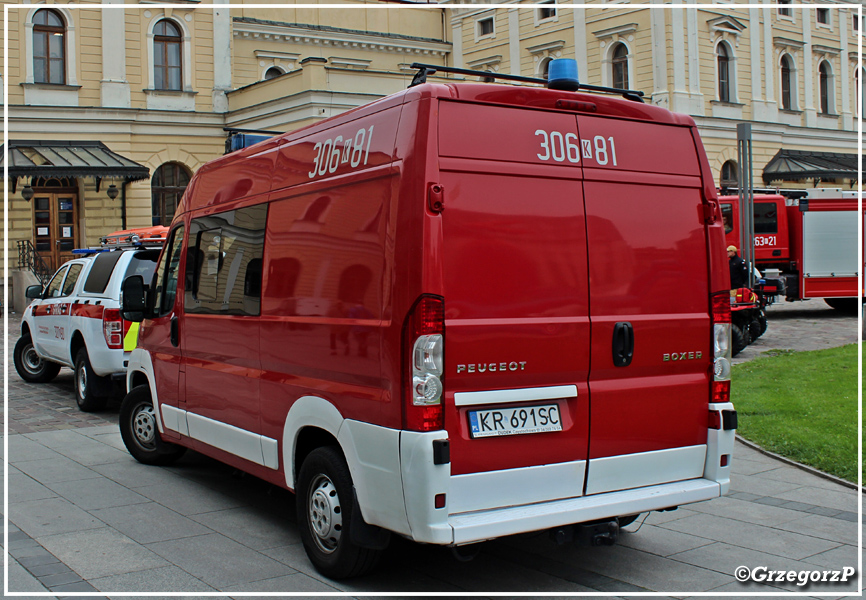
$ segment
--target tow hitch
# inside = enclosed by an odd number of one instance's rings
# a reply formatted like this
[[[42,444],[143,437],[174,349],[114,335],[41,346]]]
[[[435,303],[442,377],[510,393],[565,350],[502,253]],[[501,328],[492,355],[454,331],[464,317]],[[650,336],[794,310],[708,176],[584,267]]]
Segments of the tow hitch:
[[[559,545],[572,542],[582,546],[611,546],[615,544],[618,536],[619,530],[618,520],[615,518],[606,520],[590,522],[560,527],[550,530],[551,538]]]

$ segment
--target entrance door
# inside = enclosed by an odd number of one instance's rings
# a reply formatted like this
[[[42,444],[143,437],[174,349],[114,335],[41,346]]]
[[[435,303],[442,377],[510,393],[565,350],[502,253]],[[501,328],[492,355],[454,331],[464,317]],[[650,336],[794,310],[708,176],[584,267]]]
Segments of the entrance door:
[[[79,241],[78,226],[78,197],[76,192],[63,192],[53,191],[49,193],[36,191],[32,200],[33,208],[33,235],[36,251],[52,271],[56,270],[60,265],[73,258],[72,250],[78,246]]]

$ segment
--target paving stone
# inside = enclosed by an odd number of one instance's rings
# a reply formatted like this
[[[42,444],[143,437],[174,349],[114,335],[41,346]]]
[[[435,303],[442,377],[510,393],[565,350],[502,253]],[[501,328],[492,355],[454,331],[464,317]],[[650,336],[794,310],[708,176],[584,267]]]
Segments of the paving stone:
[[[140,504],[149,502],[149,499],[107,479],[101,478],[88,481],[87,485],[82,485],[77,482],[65,482],[46,484],[51,490],[83,509],[90,511],[103,508]]]
[[[57,497],[56,493],[42,484],[36,481],[28,475],[21,473],[16,474],[10,474],[8,488],[10,505],[20,502],[26,502],[48,498]]]
[[[39,581],[44,585],[48,587],[73,583],[82,581],[81,577],[76,573],[72,571],[67,571],[67,572],[39,577]]]
[[[138,504],[130,506],[103,509],[91,511],[91,514],[130,538],[141,544],[146,544],[208,534],[214,531],[157,503],[152,501],[145,504]]]
[[[768,498],[761,498],[751,501],[745,501],[724,496],[695,506],[695,510],[707,514],[711,514],[739,521],[770,526],[800,518],[804,516],[801,513],[782,507],[787,501],[783,500],[776,502],[761,502]]]
[[[18,564],[16,560],[10,558],[8,566],[8,589],[10,592],[9,597],[13,597],[18,593],[47,593],[48,589],[34,576],[22,566]]]
[[[100,591],[108,594],[131,591],[149,593],[164,593],[169,592],[182,593],[213,592],[217,590],[175,566],[166,566],[161,568],[142,570],[89,580],[90,583]]]
[[[276,593],[301,593],[305,592],[326,593],[332,593],[339,592],[338,588],[333,587],[324,582],[320,581],[302,573],[295,573],[284,576],[237,586],[230,586],[223,590],[229,593],[249,592]]]
[[[44,485],[68,481],[77,482],[89,479],[99,479],[99,474],[55,452],[54,458],[20,462],[16,463],[17,468],[38,482]]]
[[[45,554],[32,557],[24,557],[18,558],[18,563],[28,569],[33,566],[44,565],[59,562],[58,559],[46,551]]]
[[[628,533],[621,531],[617,543],[632,548],[661,556],[669,556],[687,550],[714,543],[704,538],[690,535],[651,525],[645,523],[637,533]]]
[[[98,591],[91,585],[84,581],[73,583],[60,585],[50,587],[51,591],[58,595],[75,592],[94,592]]]
[[[242,505],[244,503],[221,494],[215,494],[210,488],[178,478],[173,481],[165,484],[136,488],[136,492],[182,515],[187,516],[234,508]]]
[[[39,539],[40,543],[66,565],[87,580],[141,570],[167,566],[166,561],[146,548],[111,528],[104,528],[68,534],[48,536]]]
[[[219,534],[208,535],[156,543],[146,546],[151,550],[179,568],[217,589],[286,575],[286,566]]]
[[[285,517],[279,518],[248,507],[241,507],[197,515],[190,517],[194,520],[217,532],[237,541],[254,550],[259,550],[299,543],[301,539],[296,527]]]
[[[727,543],[740,548],[750,549],[771,555],[798,560],[839,546],[839,542],[830,542],[821,539],[754,524],[748,527],[732,527],[729,519],[706,514],[675,521],[662,525],[663,527],[713,540]]]
[[[776,526],[781,529],[820,538],[825,540],[857,545],[858,541],[858,528],[855,521],[851,522],[834,517],[829,517],[813,514],[809,514],[797,519]]]
[[[827,485],[802,487],[792,491],[779,494],[778,498],[797,501],[830,508],[837,508],[841,511],[857,512],[857,492],[828,482]],[[816,478],[817,482],[824,482],[820,478]]]
[[[70,571],[69,567],[62,563],[56,560],[50,563],[41,565],[26,567],[25,568],[37,577],[42,576],[52,575],[69,572]]]
[[[89,468],[101,475],[129,489],[135,490],[142,487],[148,487],[165,484],[175,484],[184,478],[171,470],[157,466],[141,464],[127,453],[112,464],[95,465]]]
[[[81,509],[63,498],[50,498],[31,502],[20,503],[10,507],[9,519],[33,538],[62,533],[75,532],[102,527],[102,523]]]

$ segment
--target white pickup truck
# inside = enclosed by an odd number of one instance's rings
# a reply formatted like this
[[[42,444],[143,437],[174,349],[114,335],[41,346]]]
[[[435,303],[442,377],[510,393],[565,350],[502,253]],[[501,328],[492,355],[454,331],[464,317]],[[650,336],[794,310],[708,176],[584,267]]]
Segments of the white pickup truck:
[[[118,232],[102,239],[103,245],[99,248],[75,251],[81,256],[62,265],[53,276],[46,287],[35,285],[26,289],[26,297],[34,299],[23,313],[21,335],[14,348],[14,364],[20,377],[30,383],[44,383],[52,380],[63,366],[74,369],[76,402],[82,411],[90,412],[104,408],[114,391],[114,385],[123,386],[129,354],[137,341],[137,325],[121,319],[119,307],[121,283],[130,275],[142,275],[147,282],[153,274],[165,235],[166,227]]]

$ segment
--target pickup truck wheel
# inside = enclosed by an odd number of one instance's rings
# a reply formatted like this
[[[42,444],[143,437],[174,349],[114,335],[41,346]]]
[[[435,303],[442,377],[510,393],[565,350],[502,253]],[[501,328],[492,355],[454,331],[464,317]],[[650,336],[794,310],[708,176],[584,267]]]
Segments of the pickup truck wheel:
[[[93,372],[86,349],[81,348],[76,355],[74,374],[74,385],[77,405],[82,412],[92,412],[106,408],[107,399],[98,395],[97,390],[102,383],[104,379]]]
[[[43,359],[37,354],[30,335],[23,335],[16,343],[13,354],[13,360],[17,371],[20,377],[24,380],[31,383],[46,383],[54,379],[59,372],[60,368],[59,364]]]
[[[353,487],[350,472],[339,450],[331,446],[318,448],[310,453],[302,464],[298,477],[296,509],[301,537],[308,557],[319,572],[332,579],[343,579],[362,575],[372,570],[380,559],[382,551],[360,547],[353,542],[350,531],[353,514]]]
[[[136,387],[126,395],[122,402],[119,415],[119,426],[122,439],[126,447],[132,456],[141,463],[151,465],[167,465],[179,459],[185,452],[187,448],[161,440],[157,425],[155,411],[148,386],[142,385]]]

